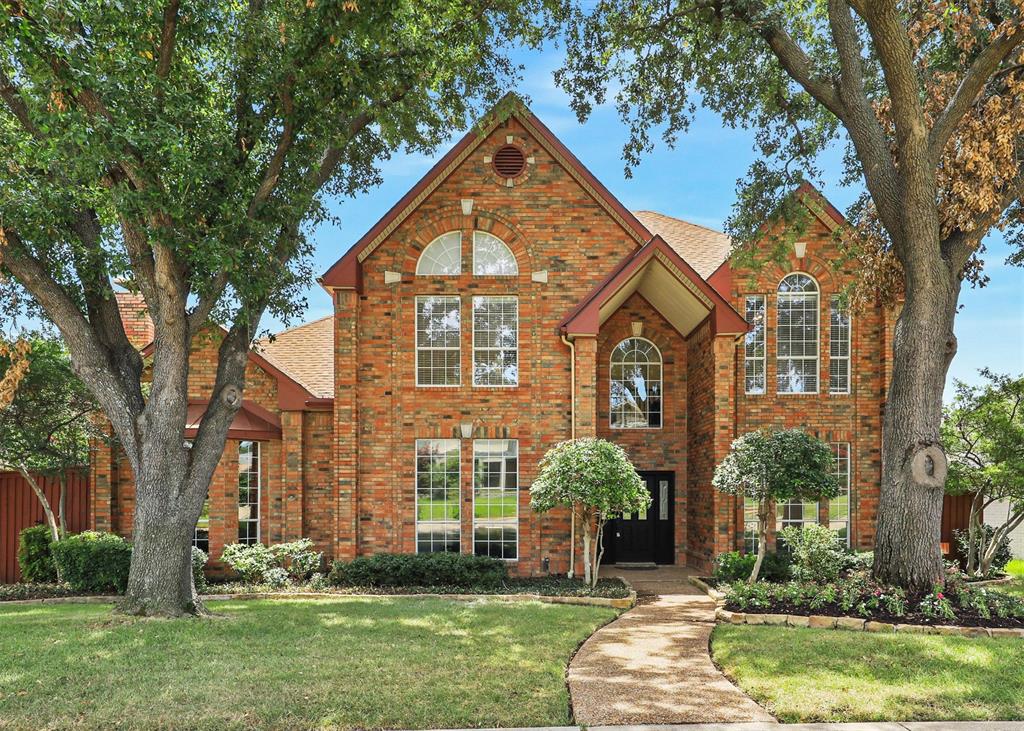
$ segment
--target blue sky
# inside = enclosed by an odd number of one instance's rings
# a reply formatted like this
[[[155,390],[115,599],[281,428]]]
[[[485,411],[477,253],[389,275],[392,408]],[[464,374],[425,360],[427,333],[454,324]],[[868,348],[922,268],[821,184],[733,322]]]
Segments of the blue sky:
[[[630,210],[651,209],[720,230],[734,203],[736,180],[744,175],[755,155],[750,132],[727,128],[715,114],[701,109],[688,134],[680,137],[674,150],[659,144],[627,180],[620,154],[628,133],[610,104],[596,110],[582,126],[570,109],[566,95],[553,84],[552,73],[560,63],[561,51],[519,53],[518,60],[524,65],[523,80],[516,90],[528,98],[533,111]],[[985,261],[991,283],[983,289],[965,288],[961,296],[962,309],[955,325],[960,349],[950,369],[950,378],[976,382],[978,369],[986,366],[1000,372],[1021,373],[1024,369],[1024,270],[1004,264],[1009,249],[999,236],[990,236]],[[398,153],[382,165],[384,184],[355,199],[334,201],[331,206],[340,223],[321,226],[315,233],[315,270],[321,275],[417,181],[446,150],[441,148],[434,156]],[[840,187],[841,157],[838,149],[824,160],[825,180],[822,192],[844,212],[860,189]],[[331,314],[331,300],[318,285],[309,287],[306,321]],[[452,143],[464,133],[453,129]],[[279,329],[279,323],[269,322],[271,329]]]

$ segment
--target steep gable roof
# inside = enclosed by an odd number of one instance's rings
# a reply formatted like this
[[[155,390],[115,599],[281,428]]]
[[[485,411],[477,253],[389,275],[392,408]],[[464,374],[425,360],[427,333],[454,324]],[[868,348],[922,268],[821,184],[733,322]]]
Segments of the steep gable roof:
[[[653,233],[660,236],[689,264],[695,269],[700,276],[706,279],[728,258],[732,245],[730,237],[721,232],[677,218],[653,211],[642,210],[633,212],[637,218]]]
[[[274,335],[272,340],[266,337],[257,343],[258,350],[265,358],[302,385],[318,398],[332,398],[334,385],[333,360],[334,326],[333,317],[329,315],[314,321],[294,327]]]
[[[497,116],[491,111],[480,128],[470,131],[430,169],[424,177],[409,191],[320,278],[322,286],[361,289],[361,263],[442,183],[454,172],[505,119]],[[495,108],[511,105],[511,116],[517,119],[531,136],[581,185],[636,242],[639,248],[650,240],[651,232],[629,211],[612,194],[560,140],[515,95],[509,94]]]

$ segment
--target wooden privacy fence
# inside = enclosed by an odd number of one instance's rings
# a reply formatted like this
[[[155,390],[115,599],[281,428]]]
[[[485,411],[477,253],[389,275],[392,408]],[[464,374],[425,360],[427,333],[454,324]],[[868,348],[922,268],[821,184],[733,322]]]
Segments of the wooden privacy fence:
[[[20,570],[17,560],[18,539],[20,531],[27,527],[45,522],[45,515],[39,500],[25,479],[16,471],[0,471],[0,583],[12,583],[20,580]],[[67,488],[65,510],[67,528],[70,533],[88,529],[89,489],[87,476],[78,472],[69,472],[67,478]],[[41,478],[37,479],[47,497],[56,517],[58,513],[60,486],[59,478]]]

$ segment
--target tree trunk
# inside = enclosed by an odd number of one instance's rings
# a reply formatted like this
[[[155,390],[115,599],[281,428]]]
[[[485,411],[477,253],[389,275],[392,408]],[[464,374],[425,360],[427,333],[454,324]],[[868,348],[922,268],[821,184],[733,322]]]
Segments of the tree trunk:
[[[60,487],[58,511],[59,521],[59,535],[60,539],[64,539],[67,533],[66,516],[67,471],[63,471],[60,475]]]
[[[588,586],[592,585],[592,558],[591,545],[592,541],[590,521],[585,516],[582,522],[583,532],[583,548],[584,570],[584,578],[585,582]]]
[[[758,542],[755,563],[748,581],[749,584],[754,584],[758,579],[767,545],[768,521],[771,509],[771,501],[760,501],[758,508]]]
[[[595,552],[593,564],[593,571],[591,587],[596,587],[599,577],[600,567],[604,552],[603,536],[606,523],[606,518],[599,517],[597,523]]]
[[[50,530],[52,541],[58,541],[61,537],[55,517],[49,502],[43,490],[27,469],[19,464],[18,469],[19,472],[29,485],[39,500],[43,509],[47,524]]]
[[[923,242],[903,257],[907,299],[895,327],[892,378],[885,407],[882,449],[882,477],[877,522],[873,572],[877,580],[898,585],[911,592],[925,592],[945,580],[940,544],[941,521],[947,462],[939,440],[943,393],[948,367],[957,348],[953,325],[959,290],[959,275],[952,275],[938,253],[936,236],[936,252]]]

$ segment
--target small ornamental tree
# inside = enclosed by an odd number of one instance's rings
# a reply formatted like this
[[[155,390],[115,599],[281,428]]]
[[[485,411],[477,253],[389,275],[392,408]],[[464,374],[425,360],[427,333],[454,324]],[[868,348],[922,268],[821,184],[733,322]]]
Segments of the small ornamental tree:
[[[584,578],[588,585],[596,586],[604,550],[603,541],[604,526],[609,519],[626,512],[634,512],[646,509],[651,504],[651,496],[622,448],[603,439],[584,438],[561,442],[546,453],[540,464],[540,474],[531,487],[531,507],[541,514],[557,506],[567,506],[571,508],[573,525],[579,519],[583,533]]]
[[[954,495],[973,493],[966,543],[966,571],[970,576],[983,577],[989,573],[1000,545],[1008,534],[1024,522],[1024,376],[1012,378],[985,370],[980,371],[989,382],[979,386],[970,386],[958,381],[954,401],[945,411],[942,430],[943,446],[950,458],[946,487],[947,492]],[[1008,508],[1004,521],[989,531],[984,528],[985,509],[997,501],[1008,501]]]
[[[834,472],[832,451],[828,444],[798,429],[774,431],[765,429],[748,433],[735,440],[728,455],[716,468],[712,481],[713,486],[723,493],[751,499],[757,502],[758,528],[757,557],[748,582],[753,583],[757,581],[766,546],[768,524],[776,503],[794,500],[815,500],[834,497],[838,494],[839,486]]]
[[[74,373],[69,355],[60,340],[34,337],[23,341],[27,347],[25,360],[0,354],[0,380],[13,369],[22,369],[17,385],[8,399],[0,402],[0,462],[18,470],[41,502],[52,542],[64,538],[66,532],[65,505],[68,470],[88,465],[89,439],[101,439],[105,437],[94,416],[98,408],[88,389]],[[60,489],[56,515],[36,477],[41,474],[59,479]]]

